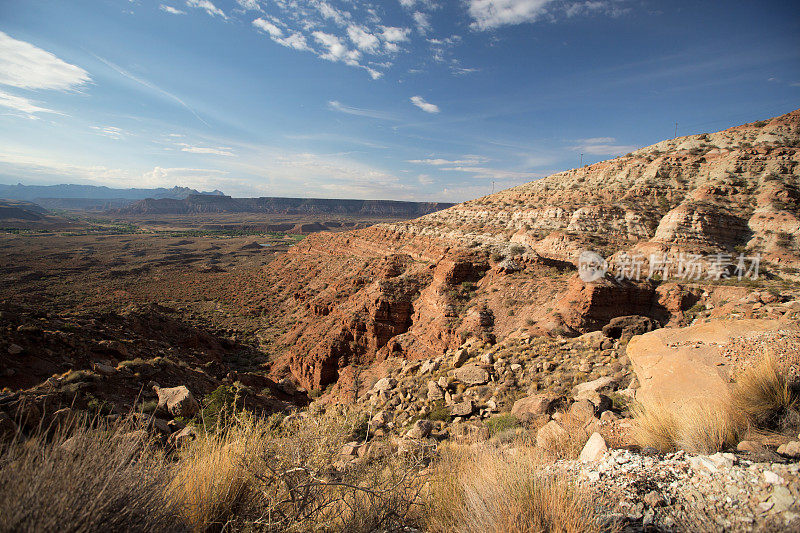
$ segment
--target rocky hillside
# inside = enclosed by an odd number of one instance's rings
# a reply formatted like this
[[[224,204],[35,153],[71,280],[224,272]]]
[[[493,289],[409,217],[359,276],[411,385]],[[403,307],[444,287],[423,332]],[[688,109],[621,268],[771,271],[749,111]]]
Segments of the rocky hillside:
[[[786,115],[717,132],[668,140],[615,159],[558,174],[403,223],[384,224],[353,232],[312,236],[263,271],[259,286],[241,291],[241,304],[260,310],[273,320],[262,335],[286,354],[272,369],[279,375],[290,372],[307,388],[322,388],[336,381],[345,369],[382,360],[393,354],[410,359],[436,356],[472,337],[490,341],[523,331],[536,335],[576,335],[600,329],[616,316],[644,315],[658,325],[688,323],[699,300],[729,289],[730,279],[683,279],[662,275],[646,281],[649,254],[660,254],[677,264],[681,253],[761,256],[760,279],[745,283],[792,283],[800,266],[800,110]],[[643,279],[616,281],[612,272],[596,282],[585,283],[575,274],[581,250],[595,250],[614,263],[623,251],[643,256]],[[709,272],[709,260],[699,259],[704,272]]]

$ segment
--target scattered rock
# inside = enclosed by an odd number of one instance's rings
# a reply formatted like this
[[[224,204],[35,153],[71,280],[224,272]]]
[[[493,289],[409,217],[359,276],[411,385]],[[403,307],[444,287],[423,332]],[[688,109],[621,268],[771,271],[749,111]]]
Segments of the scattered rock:
[[[440,400],[444,398],[444,390],[434,381],[429,381],[427,388],[427,397],[428,401],[435,401]]]
[[[411,429],[404,435],[408,438],[416,439],[420,439],[428,437],[433,429],[433,423],[428,420],[418,420]]]
[[[489,374],[487,370],[482,367],[475,365],[468,365],[457,369],[455,375],[458,380],[466,384],[473,385],[479,385],[488,383],[489,379]]]
[[[181,386],[169,388],[162,388],[154,385],[154,389],[158,397],[158,403],[157,412],[168,413],[174,417],[192,418],[199,410],[199,405],[192,394],[186,386]]]
[[[474,405],[472,400],[468,400],[457,403],[452,406],[450,411],[452,416],[457,416],[464,417],[469,416],[473,413],[474,409]]]
[[[538,430],[536,437],[536,445],[541,448],[550,448],[554,446],[568,438],[568,433],[556,420],[552,420]]]
[[[511,412],[516,418],[522,422],[528,422],[536,418],[541,415],[548,413],[553,404],[553,400],[549,397],[545,395],[532,395],[516,401],[513,406]]]
[[[397,379],[390,377],[384,377],[377,381],[373,387],[372,390],[376,392],[386,392],[392,390],[397,384]]]
[[[7,349],[8,354],[13,355],[18,355],[22,353],[23,349],[20,345],[16,344],[10,344]]]
[[[608,449],[605,441],[599,433],[595,432],[590,437],[580,454],[579,459],[582,462],[596,462],[603,458]]]

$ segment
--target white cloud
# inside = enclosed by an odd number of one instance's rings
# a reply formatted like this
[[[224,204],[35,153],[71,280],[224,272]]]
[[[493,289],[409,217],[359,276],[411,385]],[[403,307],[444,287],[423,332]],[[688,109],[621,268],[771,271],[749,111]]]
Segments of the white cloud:
[[[350,39],[357,48],[365,52],[374,54],[378,52],[380,47],[380,40],[374,35],[361,26],[353,25],[347,26],[347,34]]]
[[[258,28],[268,33],[273,39],[282,38],[283,36],[283,31],[274,24],[262,18],[257,19],[253,20],[252,24]]]
[[[393,115],[379,111],[354,107],[345,105],[335,100],[328,101],[328,107],[333,110],[347,114],[385,120],[398,120]]]
[[[460,172],[473,173],[475,178],[485,179],[508,180],[531,179],[539,176],[533,173],[513,171],[473,166],[457,166],[455,167],[441,167],[441,170],[448,171],[456,171]]]
[[[77,88],[91,81],[89,74],[82,68],[65,62],[53,54],[24,41],[17,40],[0,31],[0,84],[26,89],[47,89],[64,91]]]
[[[340,11],[334,8],[326,2],[318,0],[311,0],[311,4],[317,9],[324,18],[329,19],[341,26],[346,25],[348,20],[351,19],[351,14],[346,11]]]
[[[504,25],[510,25],[536,21],[546,14],[546,7],[554,0],[469,0],[468,14],[474,19],[473,27],[480,30],[488,30]]]
[[[409,35],[410,31],[408,28],[381,26],[381,36],[384,41],[389,42],[395,43],[400,42],[404,42],[409,40]]]
[[[24,114],[30,118],[35,118],[35,113],[43,113],[62,114],[53,110],[39,106],[34,102],[26,98],[18,96],[2,91],[0,91],[0,107],[4,107]]]
[[[237,2],[243,9],[253,11],[262,11],[262,9],[258,1],[259,0],[237,0]]]
[[[418,176],[418,180],[420,184],[425,186],[430,185],[434,183],[434,181],[429,175],[425,174],[421,174]]]
[[[427,102],[420,96],[414,96],[409,99],[414,105],[418,107],[425,112],[434,114],[440,112],[439,106]]]
[[[235,155],[230,148],[222,147],[212,148],[214,147],[204,147],[196,146],[185,143],[177,143],[177,146],[180,146],[183,152],[198,154],[215,155],[230,157],[235,157]]]
[[[617,140],[613,137],[594,137],[596,138],[578,139],[576,145],[571,148],[572,150],[587,154],[596,155],[603,155],[616,156],[625,154],[636,150],[639,147],[632,145],[626,145],[614,144]]]
[[[413,17],[415,24],[419,33],[425,36],[432,28],[428,15],[422,12],[417,11],[413,13],[412,17]]]
[[[163,4],[161,4],[160,7],[161,10],[167,13],[175,15],[182,15],[186,14],[186,12],[177,8]]]
[[[361,66],[358,62],[362,54],[357,50],[351,50],[335,35],[319,31],[316,31],[312,34],[318,43],[322,45],[327,51],[321,54],[320,57],[329,61],[336,62],[340,61],[352,66]]]
[[[218,16],[226,20],[228,18],[224,12],[220,9],[215,6],[210,0],[186,0],[186,5],[189,7],[201,9],[205,10],[208,15],[213,16]]]
[[[424,164],[436,166],[451,165],[474,165],[487,162],[490,160],[482,156],[470,155],[466,155],[461,159],[455,160],[451,160],[439,158],[433,158],[412,160],[408,160],[407,162],[417,164]]]
[[[123,139],[126,133],[121,129],[116,127],[110,126],[91,126],[91,129],[98,133],[100,135],[108,137],[117,140]]]

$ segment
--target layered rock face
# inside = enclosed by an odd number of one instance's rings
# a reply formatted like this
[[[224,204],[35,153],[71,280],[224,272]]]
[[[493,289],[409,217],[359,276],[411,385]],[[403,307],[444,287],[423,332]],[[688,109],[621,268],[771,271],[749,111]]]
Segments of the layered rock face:
[[[307,388],[322,388],[336,381],[343,370],[354,365],[368,365],[394,354],[409,359],[431,357],[458,346],[469,336],[491,341],[526,329],[530,334],[573,335],[598,330],[617,316],[639,315],[663,325],[680,322],[702,293],[704,284],[652,280],[619,281],[610,276],[587,284],[575,274],[578,255],[582,250],[596,250],[609,259],[624,251],[645,256],[656,252],[676,259],[679,254],[761,254],[763,267],[774,272],[800,266],[800,110],[783,116],[722,131],[664,141],[622,157],[554,175],[407,222],[381,225],[353,232],[311,236],[264,269],[257,297],[246,290],[242,299],[259,300],[273,324],[272,344],[285,355],[272,366],[277,375],[289,372]]]

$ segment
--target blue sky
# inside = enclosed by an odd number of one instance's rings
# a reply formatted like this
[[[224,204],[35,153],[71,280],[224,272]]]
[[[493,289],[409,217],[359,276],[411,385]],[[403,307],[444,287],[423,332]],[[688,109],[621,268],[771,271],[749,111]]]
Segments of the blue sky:
[[[577,166],[581,155],[587,163],[608,159],[672,136],[677,121],[679,135],[713,131],[800,108],[800,6],[793,2],[671,2],[612,0],[388,0],[379,3],[356,0],[76,0],[70,1],[0,0],[0,183],[84,183],[122,187],[188,186],[204,190],[217,188],[234,196],[302,196],[461,201]]]

